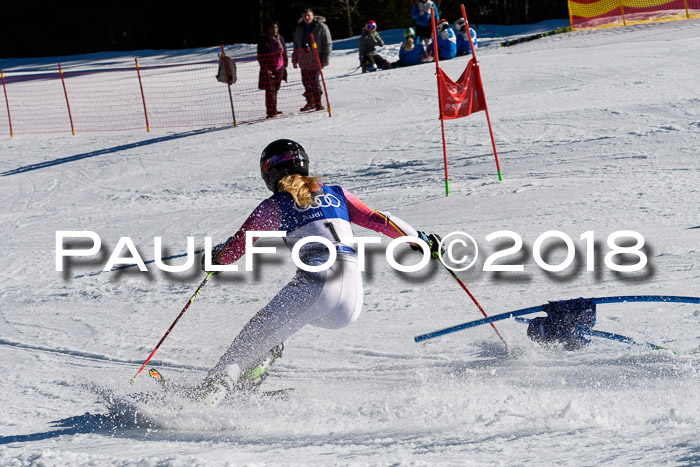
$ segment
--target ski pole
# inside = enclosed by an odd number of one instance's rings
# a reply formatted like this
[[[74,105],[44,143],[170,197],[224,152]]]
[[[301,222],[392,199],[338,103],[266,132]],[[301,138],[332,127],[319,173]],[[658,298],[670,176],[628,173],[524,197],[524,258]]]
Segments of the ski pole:
[[[182,316],[200,292],[204,286],[215,272],[207,272],[207,275],[196,290],[194,294],[190,298],[182,310],[174,321],[160,340],[154,349],[138,371],[130,381],[134,383],[136,379],[142,371],[146,366],[163,342],[167,337]]]
[[[459,284],[462,288],[468,295],[481,312],[484,317],[487,318],[489,317],[483,308],[476,299],[463,282],[453,271],[440,261],[440,262],[450,274]],[[507,353],[512,356],[509,347],[506,341],[501,334],[493,322],[489,323],[494,330],[496,334],[501,341],[504,345]]]
[[[582,334],[585,335],[603,338],[624,343],[630,345],[650,348],[654,350],[669,350],[668,348],[648,342],[640,343],[629,337],[614,333],[580,327],[579,329]],[[531,320],[526,318],[516,317],[515,321],[520,323],[529,324]],[[676,351],[671,351],[673,354],[677,355]]]

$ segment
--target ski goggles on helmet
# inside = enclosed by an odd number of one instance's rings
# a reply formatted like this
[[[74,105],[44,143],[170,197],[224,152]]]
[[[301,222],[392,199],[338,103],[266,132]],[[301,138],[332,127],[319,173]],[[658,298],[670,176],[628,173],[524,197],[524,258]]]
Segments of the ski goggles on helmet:
[[[261,162],[261,171],[264,173],[269,171],[269,169],[277,165],[285,162],[299,160],[303,160],[303,156],[297,152],[284,152],[270,157]]]

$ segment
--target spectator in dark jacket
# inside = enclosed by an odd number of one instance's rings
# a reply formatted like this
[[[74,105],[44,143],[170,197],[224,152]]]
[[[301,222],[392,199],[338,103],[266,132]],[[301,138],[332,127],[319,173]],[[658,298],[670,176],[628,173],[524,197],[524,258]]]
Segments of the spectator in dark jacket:
[[[284,38],[279,34],[277,22],[272,22],[261,36],[258,42],[257,49],[257,58],[260,65],[259,82],[259,89],[265,90],[265,98],[267,118],[272,118],[282,113],[277,110],[277,96],[282,80],[287,80],[287,70],[288,60]]]
[[[324,108],[321,102],[322,91],[320,83],[320,67],[326,67],[329,63],[330,54],[332,49],[332,40],[330,32],[325,22],[325,18],[321,16],[314,16],[312,9],[305,9],[296,29],[294,39],[294,50],[292,58],[293,66],[300,68],[305,89],[306,105],[300,109],[301,111],[320,110]],[[318,60],[312,44],[312,36],[317,48]]]
[[[376,47],[383,47],[384,43],[377,30],[377,26],[375,21],[371,20],[365,24],[365,27],[359,39],[359,46],[360,64],[362,67],[362,72],[375,71],[379,68],[384,69],[390,68],[391,64],[377,53]]]

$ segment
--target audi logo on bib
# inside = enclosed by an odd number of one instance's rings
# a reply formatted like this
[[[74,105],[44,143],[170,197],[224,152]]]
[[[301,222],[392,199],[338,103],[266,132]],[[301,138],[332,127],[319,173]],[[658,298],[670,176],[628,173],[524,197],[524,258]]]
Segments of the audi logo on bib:
[[[314,197],[314,202],[315,204],[306,208],[301,208],[295,204],[294,207],[297,211],[303,212],[309,209],[328,207],[340,207],[341,203],[339,199],[335,195],[331,194],[323,194]]]

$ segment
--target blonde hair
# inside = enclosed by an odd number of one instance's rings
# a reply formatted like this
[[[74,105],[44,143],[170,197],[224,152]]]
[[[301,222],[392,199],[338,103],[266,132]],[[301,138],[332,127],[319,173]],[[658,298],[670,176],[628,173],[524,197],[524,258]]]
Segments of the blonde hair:
[[[297,205],[302,208],[306,208],[315,204],[313,193],[320,189],[319,181],[320,177],[316,174],[313,176],[305,176],[297,174],[285,175],[278,183],[278,190],[285,191],[291,195]]]
[[[413,37],[409,36],[410,37],[407,37],[405,41],[404,48],[407,51],[411,51],[414,47],[414,41]]]

